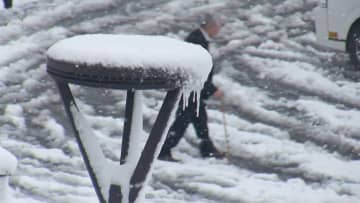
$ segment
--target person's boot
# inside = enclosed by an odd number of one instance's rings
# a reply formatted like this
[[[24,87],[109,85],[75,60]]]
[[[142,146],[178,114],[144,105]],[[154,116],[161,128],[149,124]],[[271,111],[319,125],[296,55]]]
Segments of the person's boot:
[[[159,160],[173,162],[177,162],[179,161],[173,158],[170,150],[161,150],[161,151],[158,157]]]
[[[211,141],[212,140],[202,140],[200,144],[200,150],[201,156],[205,158],[206,157],[212,157],[220,159],[225,157],[223,153],[218,151]]]

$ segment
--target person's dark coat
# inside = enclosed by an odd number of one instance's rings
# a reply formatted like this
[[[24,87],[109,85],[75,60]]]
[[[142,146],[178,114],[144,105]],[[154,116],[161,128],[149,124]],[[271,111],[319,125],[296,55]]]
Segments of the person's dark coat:
[[[192,43],[201,45],[201,46],[207,50],[209,50],[209,43],[200,29],[197,29],[192,32],[189,35],[185,40],[186,41]],[[211,72],[210,72],[207,80],[205,83],[201,93],[201,99],[207,99],[217,91],[217,89],[212,80],[213,76],[214,67],[213,66]]]
[[[3,0],[4,4],[4,6],[7,10],[8,9],[12,7],[12,0]]]

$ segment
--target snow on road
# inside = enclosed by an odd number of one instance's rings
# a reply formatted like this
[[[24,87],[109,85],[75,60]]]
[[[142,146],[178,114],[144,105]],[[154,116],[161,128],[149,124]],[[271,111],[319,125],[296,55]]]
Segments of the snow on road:
[[[43,1],[39,0],[19,1],[12,10],[0,10],[0,145],[13,153],[18,159],[18,169],[10,180],[16,199],[34,202],[98,202],[84,166],[54,83],[46,73],[45,51],[58,40],[84,33],[135,34],[153,34],[181,38],[196,27],[196,21],[204,12],[213,11],[221,15],[225,25],[212,47],[217,73],[215,80],[219,87],[225,90],[225,112],[230,141],[231,158],[227,160],[201,159],[197,147],[198,141],[192,128],[188,129],[184,139],[174,151],[175,157],[181,159],[182,163],[157,162],[150,184],[146,189],[147,202],[246,203],[304,203],[353,203],[360,202],[360,150],[358,121],[360,117],[360,86],[357,79],[358,73],[351,68],[347,56],[316,46],[312,11],[320,0],[228,0],[174,1],[76,0],[67,1],[53,0]],[[80,108],[88,119],[106,156],[113,161],[118,161],[120,152],[125,93],[121,91],[86,88],[72,86]],[[209,105],[209,123],[211,136],[222,151],[226,150],[220,101],[210,100]],[[144,128],[148,132],[165,93],[157,91],[144,91]]]

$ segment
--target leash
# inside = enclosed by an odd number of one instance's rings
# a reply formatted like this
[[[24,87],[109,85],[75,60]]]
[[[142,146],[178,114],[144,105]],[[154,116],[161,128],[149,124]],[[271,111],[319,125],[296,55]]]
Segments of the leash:
[[[226,148],[225,156],[229,159],[231,154],[229,153],[231,153],[231,149],[230,145],[228,132],[227,127],[227,122],[225,112],[225,104],[224,99],[221,99],[221,105],[222,117],[223,121],[224,133]]]

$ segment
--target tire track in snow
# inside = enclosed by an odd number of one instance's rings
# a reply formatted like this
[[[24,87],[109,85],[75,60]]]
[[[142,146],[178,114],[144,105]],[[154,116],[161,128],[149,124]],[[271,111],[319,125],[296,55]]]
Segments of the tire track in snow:
[[[246,96],[241,93],[233,91],[228,91],[225,99],[226,105],[231,107],[236,114],[240,117],[248,120],[252,122],[260,122],[283,130],[289,133],[292,139],[301,143],[307,141],[311,141],[319,146],[329,150],[331,152],[335,151],[346,157],[353,159],[360,159],[360,144],[355,140],[344,137],[324,128],[300,121],[292,116],[285,116],[273,110],[268,110],[256,104],[252,104],[252,101],[246,98]],[[220,83],[220,87],[233,86],[239,84],[221,84],[221,83],[225,81],[217,80]],[[274,91],[270,88],[264,91]],[[241,85],[237,88],[241,89]]]
[[[250,65],[246,62],[250,60],[245,60],[241,58],[235,64],[240,72],[245,73],[246,77],[237,77],[240,75],[233,75],[232,78],[241,84],[245,84],[247,86],[254,86],[266,92],[277,100],[284,98],[295,101],[302,96],[315,96],[326,102],[336,105],[339,103],[344,104],[348,108],[359,107],[359,103],[356,101],[347,100],[341,95],[333,94],[331,91],[325,90],[325,95],[321,89],[317,89],[317,91],[312,88],[302,88],[301,83],[298,85],[293,85],[293,83],[287,83],[275,76],[273,77],[259,77],[258,75],[263,73],[263,71],[266,67],[260,69],[261,65]],[[320,126],[314,126],[310,123],[296,122],[288,122],[285,117],[278,122],[272,119],[267,119],[255,112],[250,111],[251,107],[241,107],[241,105],[233,104],[239,115],[253,122],[260,122],[280,128],[287,131],[291,134],[293,139],[302,142],[309,140],[332,151],[337,151],[343,155],[355,159],[359,159],[359,144],[354,140],[346,138],[343,139],[337,132],[333,132],[329,130],[321,128]],[[286,114],[292,118],[296,118],[306,117],[304,114],[296,115],[301,112],[292,111],[289,107],[284,107]],[[273,107],[270,111],[277,111]],[[322,138],[321,139],[322,135],[327,135]],[[294,112],[289,114],[289,112]]]
[[[11,20],[8,25],[0,28],[0,30],[3,34],[0,38],[0,42],[2,45],[11,41],[16,41],[23,36],[30,36],[34,34],[40,30],[46,30],[51,28],[55,26],[62,26],[67,27],[71,25],[77,24],[79,21],[83,21],[92,17],[96,18],[104,15],[104,12],[108,10],[114,13],[118,8],[116,7],[122,5],[114,1],[107,1],[102,4],[100,3],[94,6],[91,2],[83,9],[79,9],[76,7],[85,5],[84,3],[76,5],[74,2],[68,2],[64,4],[54,4],[54,2],[47,4],[46,2],[44,7],[42,6],[32,13],[21,20],[20,24],[15,22],[13,26]],[[47,18],[50,14],[53,18]],[[17,29],[16,33],[12,32]],[[129,1],[124,1],[125,4]]]
[[[27,56],[29,53],[34,52],[39,53],[44,55],[45,52],[50,45],[62,38],[84,33],[84,29],[78,29],[77,26],[80,22],[84,24],[93,22],[99,19],[101,24],[94,26],[92,32],[104,32],[104,28],[107,28],[107,33],[112,32],[113,27],[127,23],[129,23],[140,20],[135,17],[129,17],[128,8],[130,5],[138,3],[127,0],[123,0],[119,2],[115,1],[104,5],[106,6],[92,7],[90,2],[90,6],[83,9],[68,11],[69,15],[62,15],[64,12],[62,7],[58,12],[59,18],[49,19],[45,14],[38,16],[27,16],[34,18],[34,24],[41,20],[46,21],[37,25],[38,29],[26,29],[27,26],[20,25],[16,33],[19,36],[12,36],[14,28],[7,26],[2,29],[10,29],[8,38],[6,32],[0,36],[0,41],[6,43],[2,49],[11,50],[10,54],[4,51],[7,54],[0,63],[0,66],[7,66]],[[137,13],[143,11],[137,9],[143,9],[145,10],[154,8],[163,1],[148,3],[149,8],[140,8],[134,7],[131,11]],[[52,40],[47,39],[46,44],[42,41],[46,35],[52,35],[53,40],[49,37]],[[105,18],[105,20],[101,21],[104,17],[104,12],[106,16],[115,17],[115,19]],[[57,32],[64,32],[62,33],[55,33]],[[83,14],[87,11],[86,15]],[[16,46],[16,49],[12,48]]]
[[[296,58],[290,60],[285,55],[285,58],[280,55],[276,57],[276,53],[247,52],[238,48],[257,45],[245,43],[247,42],[232,45],[224,49],[225,52],[217,58],[220,64],[224,61],[229,60],[233,62],[235,61],[234,66],[238,66],[237,70],[246,76],[237,79],[236,81],[241,83],[260,88],[272,96],[274,100],[284,98],[292,100],[297,100],[297,98],[305,96],[314,96],[326,102],[336,105],[340,103],[344,105],[348,108],[360,109],[360,100],[354,97],[346,97],[338,91],[337,92],[341,94],[334,94],[332,90],[314,86],[307,87],[304,83],[294,83],[294,78],[287,79],[287,74],[274,74],[270,71],[266,63],[261,64],[249,64],[248,61],[253,62],[257,58],[258,54],[262,57],[275,61],[296,62]],[[284,112],[279,112],[281,116],[286,111],[286,116],[278,122],[271,118],[267,119],[262,116],[257,115],[246,107],[240,107],[236,104],[233,104],[235,109],[239,110],[239,114],[252,121],[258,121],[284,129],[292,134],[292,139],[302,142],[309,139],[320,146],[324,146],[331,151],[337,151],[344,155],[355,159],[359,157],[359,145],[355,140],[343,138],[335,133],[317,126],[314,126],[310,123],[298,121],[296,118],[294,122],[287,121],[288,117],[292,118],[307,117],[298,112],[291,112],[288,107],[284,107]],[[317,59],[311,59],[310,54],[314,51],[303,47],[301,53],[306,55],[300,57],[304,64],[320,64]],[[285,42],[285,47],[290,45],[285,41],[280,41],[278,45],[283,46]],[[251,30],[254,25],[250,23],[245,28]],[[311,8],[316,4],[311,4],[306,7]],[[242,57],[245,52],[250,57]],[[278,53],[286,54],[286,50]],[[340,147],[336,142],[341,141]],[[307,129],[302,132],[301,129]],[[269,39],[265,38],[264,42]],[[228,56],[230,54],[230,60]],[[275,111],[273,109],[269,111]],[[319,136],[319,134],[324,136]]]

